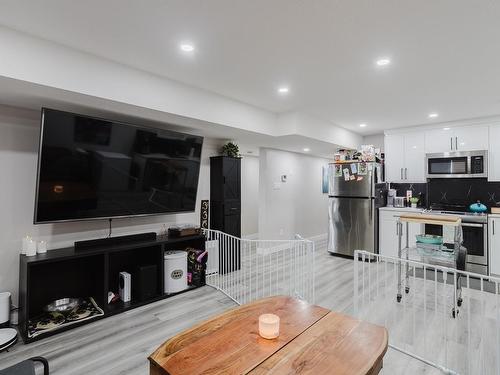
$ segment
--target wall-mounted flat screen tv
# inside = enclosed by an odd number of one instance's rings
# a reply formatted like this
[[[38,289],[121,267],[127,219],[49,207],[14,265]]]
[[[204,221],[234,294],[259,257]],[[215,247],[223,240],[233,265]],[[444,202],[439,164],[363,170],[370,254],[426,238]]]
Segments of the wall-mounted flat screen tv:
[[[194,211],[197,193],[203,137],[160,129],[144,127],[45,108],[42,111],[42,121],[38,165],[34,223],[41,223],[126,217],[140,215],[152,215]]]

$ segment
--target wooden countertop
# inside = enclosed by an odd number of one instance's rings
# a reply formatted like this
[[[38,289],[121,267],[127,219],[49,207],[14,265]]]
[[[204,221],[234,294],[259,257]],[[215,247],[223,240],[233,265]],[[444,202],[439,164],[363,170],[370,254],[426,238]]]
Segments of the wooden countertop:
[[[382,360],[388,346],[388,337],[386,329],[330,310],[288,297],[279,296],[260,300],[228,311],[196,326],[168,340],[150,356],[150,375],[205,374],[320,374],[324,373],[345,374],[377,374],[382,367]],[[264,313],[274,313],[280,317],[280,336],[273,340],[265,340],[258,335],[258,316]]]

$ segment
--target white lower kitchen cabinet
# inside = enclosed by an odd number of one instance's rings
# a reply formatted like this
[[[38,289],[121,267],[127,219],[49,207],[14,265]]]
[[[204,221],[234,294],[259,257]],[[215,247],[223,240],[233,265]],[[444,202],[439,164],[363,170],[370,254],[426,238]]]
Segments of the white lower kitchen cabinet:
[[[397,223],[399,216],[412,212],[406,211],[399,211],[390,209],[392,210],[379,210],[379,253],[382,255],[396,257],[398,256],[398,242]],[[415,236],[424,232],[424,225],[417,223],[409,223],[409,242],[410,246],[415,246],[416,240]],[[402,242],[402,247],[406,247],[406,223],[403,223]]]
[[[500,216],[490,216],[488,219],[488,237],[489,259],[489,271],[491,275],[500,276]]]

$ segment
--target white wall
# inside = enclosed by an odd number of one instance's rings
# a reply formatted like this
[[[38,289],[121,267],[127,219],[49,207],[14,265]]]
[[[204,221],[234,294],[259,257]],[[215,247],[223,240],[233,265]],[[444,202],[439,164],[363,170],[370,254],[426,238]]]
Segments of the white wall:
[[[304,113],[296,112],[290,112],[279,115],[275,132],[279,135],[287,135],[298,134],[310,138],[320,140],[344,147],[356,149],[362,143],[362,136],[356,133],[334,125],[334,124]]]
[[[24,110],[0,105],[0,169],[2,178],[0,185],[0,291],[11,291],[13,295],[13,302],[17,303],[19,267],[19,255],[22,237],[27,234],[47,241],[50,248],[72,246],[75,240],[99,238],[107,235],[107,222],[103,221],[33,225],[33,216],[35,189],[40,115],[39,111]],[[200,173],[196,209],[194,213],[177,214],[144,218],[124,219],[113,221],[113,231],[116,235],[160,230],[163,223],[199,223],[200,200],[210,198],[209,179],[209,156],[217,155],[221,145],[212,139],[205,139],[202,154],[202,163]]]
[[[368,145],[370,144],[375,146],[375,148],[380,148],[382,153],[383,151],[384,153],[384,134],[377,134],[373,135],[363,136],[363,144]]]
[[[328,215],[328,195],[322,193],[322,167],[328,164],[328,160],[301,154],[269,149],[261,149],[260,157],[259,202],[259,238],[264,239],[290,239],[297,233],[307,237],[323,236],[327,233]],[[281,175],[287,175],[287,182],[281,182]]]
[[[243,237],[256,237],[258,232],[259,194],[259,158],[255,156],[245,156],[242,158],[241,171],[241,210],[242,214],[241,221],[241,232]]]

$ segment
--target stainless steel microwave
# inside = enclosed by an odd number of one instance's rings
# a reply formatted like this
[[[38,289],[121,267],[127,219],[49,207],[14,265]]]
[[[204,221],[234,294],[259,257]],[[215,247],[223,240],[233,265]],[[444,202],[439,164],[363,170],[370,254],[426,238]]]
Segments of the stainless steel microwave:
[[[468,152],[451,152],[426,154],[426,166],[427,170],[426,177],[429,178],[486,178],[488,175],[487,157],[489,153],[486,151],[472,151]]]

